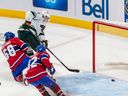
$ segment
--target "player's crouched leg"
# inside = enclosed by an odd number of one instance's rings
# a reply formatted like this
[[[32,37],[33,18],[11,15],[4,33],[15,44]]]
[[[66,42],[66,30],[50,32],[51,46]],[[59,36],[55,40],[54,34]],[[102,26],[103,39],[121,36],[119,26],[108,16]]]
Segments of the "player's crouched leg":
[[[57,83],[53,80],[55,79],[50,78],[52,77],[46,76],[44,77],[43,77],[42,81],[43,85],[44,85],[49,88],[58,96],[66,96],[64,94]]]
[[[58,96],[66,96],[64,94],[57,83],[55,82],[56,81],[49,76],[47,75],[42,78],[34,82],[29,83],[33,85],[37,88],[37,86],[41,85],[44,86],[45,86],[49,88]],[[44,94],[44,96],[45,96],[45,95]],[[47,96],[47,95],[46,94],[46,96]]]

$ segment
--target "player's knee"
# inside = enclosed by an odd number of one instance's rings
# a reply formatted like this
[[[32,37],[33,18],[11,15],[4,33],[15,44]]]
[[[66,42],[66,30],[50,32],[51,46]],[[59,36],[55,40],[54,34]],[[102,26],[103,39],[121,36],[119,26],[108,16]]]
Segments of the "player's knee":
[[[51,89],[52,89],[56,86],[58,85],[54,82],[50,82],[50,83],[46,85]]]

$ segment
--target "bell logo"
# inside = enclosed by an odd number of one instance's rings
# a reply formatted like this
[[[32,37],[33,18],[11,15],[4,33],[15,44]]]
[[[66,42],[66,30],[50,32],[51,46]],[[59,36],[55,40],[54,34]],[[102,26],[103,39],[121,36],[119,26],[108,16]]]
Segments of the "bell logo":
[[[104,19],[109,19],[109,11],[108,13],[109,9],[109,0],[101,0],[101,4],[97,3],[99,4],[92,4],[92,1],[94,0],[83,0],[82,3],[82,11],[83,15],[89,16],[94,15],[94,17]]]

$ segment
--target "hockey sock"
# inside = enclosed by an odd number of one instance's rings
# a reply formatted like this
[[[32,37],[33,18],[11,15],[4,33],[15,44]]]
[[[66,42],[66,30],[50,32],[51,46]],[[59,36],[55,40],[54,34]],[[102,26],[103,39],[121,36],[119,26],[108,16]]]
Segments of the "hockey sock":
[[[64,94],[58,85],[56,85],[56,86],[52,88],[52,91],[58,96],[66,96]]]
[[[38,89],[42,96],[50,96],[50,95],[47,91],[44,86],[40,85],[36,86],[37,90]]]

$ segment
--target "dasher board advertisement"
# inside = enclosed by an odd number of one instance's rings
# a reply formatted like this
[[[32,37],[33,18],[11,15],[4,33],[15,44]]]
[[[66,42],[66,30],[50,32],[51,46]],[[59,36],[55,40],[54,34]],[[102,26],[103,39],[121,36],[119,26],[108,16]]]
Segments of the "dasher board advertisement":
[[[63,11],[67,11],[68,9],[68,0],[33,0],[33,6],[36,7],[45,8],[57,10]]]
[[[128,22],[128,0],[124,0],[124,12],[125,16],[124,19],[125,17],[125,22]]]

